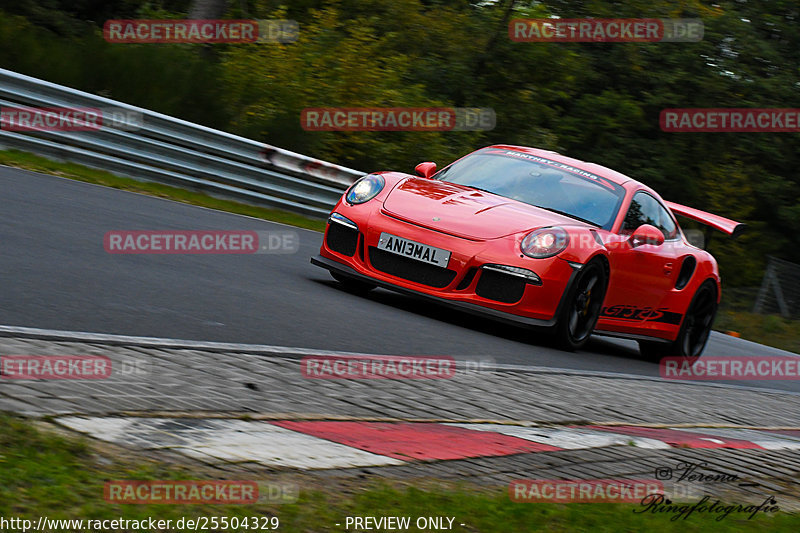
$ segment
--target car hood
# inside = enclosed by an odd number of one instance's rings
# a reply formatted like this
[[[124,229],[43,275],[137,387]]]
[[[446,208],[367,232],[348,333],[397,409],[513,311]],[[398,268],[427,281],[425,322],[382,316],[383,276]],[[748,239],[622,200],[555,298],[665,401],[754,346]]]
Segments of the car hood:
[[[383,203],[384,211],[394,217],[438,231],[466,238],[481,240],[492,239],[551,225],[586,225],[577,220],[511,199],[448,182],[412,177],[401,182],[388,194]]]

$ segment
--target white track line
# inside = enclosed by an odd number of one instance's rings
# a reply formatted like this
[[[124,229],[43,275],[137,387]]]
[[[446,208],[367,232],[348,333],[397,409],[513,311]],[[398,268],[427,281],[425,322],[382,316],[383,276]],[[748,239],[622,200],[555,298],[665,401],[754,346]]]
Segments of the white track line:
[[[631,436],[603,431],[596,431],[588,429],[571,428],[525,427],[488,424],[446,424],[468,429],[498,433],[565,449],[579,449],[619,445],[629,445],[641,448],[654,449],[667,449],[672,447],[659,440],[648,438]]]
[[[262,422],[251,422],[239,420],[205,420],[200,427],[193,427],[178,419],[150,419],[83,417],[65,417],[57,420],[60,424],[98,439],[122,445],[135,445],[145,442],[149,443],[148,449],[174,450],[208,463],[252,462],[270,466],[310,469],[327,469],[406,464],[402,460],[371,453],[359,449]]]

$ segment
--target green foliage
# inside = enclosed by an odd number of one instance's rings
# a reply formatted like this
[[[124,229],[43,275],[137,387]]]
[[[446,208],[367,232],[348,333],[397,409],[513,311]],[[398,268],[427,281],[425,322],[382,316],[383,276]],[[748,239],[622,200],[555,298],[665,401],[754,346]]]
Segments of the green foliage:
[[[229,120],[220,106],[222,88],[217,84],[208,82],[220,76],[219,66],[198,54],[196,49],[188,45],[143,44],[139,45],[111,45],[104,40],[100,29],[87,23],[79,36],[60,36],[19,16],[7,15],[0,12],[0,67],[43,79],[214,127],[224,128]]]
[[[384,166],[410,170],[426,152],[449,161],[474,147],[477,135],[473,133],[337,132],[304,132],[298,118],[305,107],[433,107],[449,105],[445,99],[431,99],[421,82],[415,82],[413,46],[399,46],[399,41],[407,41],[409,36],[366,9],[345,17],[334,3],[322,9],[311,11],[309,22],[303,24],[298,43],[271,46],[258,44],[230,47],[223,55],[224,83],[228,88],[224,99],[234,116],[231,126],[238,134],[263,139],[282,147],[309,152],[316,156],[367,170],[379,169]],[[394,21],[404,21],[412,28],[418,26],[424,32],[424,21],[412,7],[418,7],[416,0],[402,0],[388,6],[385,16]],[[268,18],[282,18],[286,13],[279,11],[268,14]],[[398,53],[397,47],[407,49]]]

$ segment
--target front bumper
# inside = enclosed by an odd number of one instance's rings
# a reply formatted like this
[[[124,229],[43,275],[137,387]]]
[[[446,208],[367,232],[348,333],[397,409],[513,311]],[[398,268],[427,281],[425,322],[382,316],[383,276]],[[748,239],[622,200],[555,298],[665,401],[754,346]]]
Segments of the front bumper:
[[[357,210],[347,209],[347,218],[328,224],[319,256],[312,258],[311,263],[336,273],[396,291],[432,300],[449,307],[519,325],[545,327],[554,325],[559,315],[564,297],[581,266],[556,257],[537,260],[520,255],[518,243],[513,237],[479,241],[458,237],[406,222],[380,212],[364,213],[364,218],[352,216]],[[377,249],[377,244],[382,232],[450,251],[451,255],[447,268],[432,267],[420,262]],[[514,274],[514,269],[526,269],[535,273],[540,279],[539,284]],[[504,272],[502,267],[513,267]]]
[[[366,283],[370,283],[393,291],[433,301],[439,304],[473,314],[482,316],[486,316],[499,321],[514,325],[548,327],[555,324],[555,319],[545,320],[530,318],[499,311],[476,304],[462,301],[448,299],[385,282],[359,273],[348,266],[319,255],[311,258],[311,263],[334,272],[347,276]]]

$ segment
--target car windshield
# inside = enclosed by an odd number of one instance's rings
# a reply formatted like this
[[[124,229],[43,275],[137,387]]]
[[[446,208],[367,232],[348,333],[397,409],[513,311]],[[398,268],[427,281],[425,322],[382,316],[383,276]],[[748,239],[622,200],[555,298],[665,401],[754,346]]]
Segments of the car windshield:
[[[612,226],[624,194],[622,187],[592,173],[561,163],[540,157],[511,150],[490,148],[468,155],[437,173],[433,178],[440,180],[475,188],[559,213],[607,229]]]

